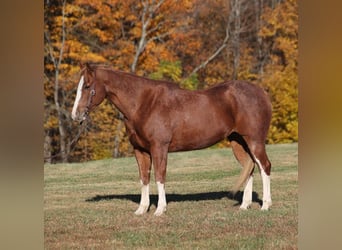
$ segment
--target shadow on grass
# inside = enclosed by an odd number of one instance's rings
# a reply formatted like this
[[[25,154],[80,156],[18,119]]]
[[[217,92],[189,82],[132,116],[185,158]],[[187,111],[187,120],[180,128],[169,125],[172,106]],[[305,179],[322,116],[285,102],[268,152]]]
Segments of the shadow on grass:
[[[195,201],[218,200],[223,198],[227,198],[238,202],[233,206],[239,206],[242,202],[243,192],[238,191],[234,196],[232,192],[227,191],[227,192],[222,191],[220,192],[208,192],[204,193],[186,194],[166,194],[166,199],[168,203],[175,202]],[[123,194],[121,195],[97,195],[94,197],[87,199],[86,198],[86,202],[97,202],[105,200],[113,200],[117,199],[122,200],[129,200],[139,204],[140,200],[140,195],[136,194]],[[259,197],[258,193],[254,192],[252,194],[252,201],[260,204],[261,207],[262,201]],[[158,195],[150,195],[150,201],[151,205],[157,206],[158,200]]]

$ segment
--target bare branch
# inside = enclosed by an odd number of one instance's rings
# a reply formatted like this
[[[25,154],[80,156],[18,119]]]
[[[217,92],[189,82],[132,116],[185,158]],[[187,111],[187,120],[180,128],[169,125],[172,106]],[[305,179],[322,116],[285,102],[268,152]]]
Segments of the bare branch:
[[[47,49],[47,52],[50,56],[50,58],[53,63],[55,68],[57,68],[57,63],[55,58],[53,54],[53,49],[51,43],[50,37],[47,31],[44,31],[44,36],[47,42],[45,48],[46,51]]]
[[[155,6],[153,10],[154,13],[158,10],[165,1],[166,0],[160,0]]]
[[[156,40],[154,37],[149,39],[147,39],[148,35],[149,35],[153,32],[159,29],[162,24],[159,24],[155,27],[148,30],[148,28],[153,18],[153,14],[157,13],[156,12],[165,1],[166,0],[162,0],[157,3],[156,4],[153,0],[151,5],[146,1],[142,0],[141,2],[143,6],[143,12],[141,16],[142,27],[140,39],[136,48],[136,52],[131,67],[131,71],[134,72],[136,71],[136,67],[140,56],[145,49],[147,44],[152,40]]]
[[[159,23],[154,27],[149,29],[146,33],[146,35],[148,35],[156,31],[164,25],[166,23],[163,21]]]
[[[60,52],[58,63],[58,68],[60,65],[63,57],[65,41],[66,37],[65,24],[65,10],[66,0],[63,1],[62,16],[62,42]]]
[[[65,10],[66,0],[63,0],[62,11],[62,29],[61,40],[62,38],[61,47],[59,53],[58,63],[55,58],[53,59],[55,64],[55,73],[54,94],[54,102],[57,110],[58,116],[58,126],[60,137],[60,149],[63,163],[67,161],[70,144],[67,142],[66,131],[65,127],[63,123],[63,110],[62,110],[59,98],[59,69],[63,58],[65,39],[66,41],[65,22]],[[51,44],[49,47],[51,51],[52,49]],[[52,55],[52,50],[51,53]]]
[[[157,40],[162,41],[162,38],[166,37],[172,33],[171,31],[167,32],[166,32],[162,34],[158,35],[155,36],[150,38],[147,42],[147,43]]]
[[[217,57],[221,52],[228,44],[228,41],[230,37],[229,30],[229,23],[231,22],[228,22],[226,28],[226,35],[223,41],[221,46],[203,62],[194,69],[185,79],[187,79],[189,78],[196,73],[201,69],[207,66],[207,64]]]

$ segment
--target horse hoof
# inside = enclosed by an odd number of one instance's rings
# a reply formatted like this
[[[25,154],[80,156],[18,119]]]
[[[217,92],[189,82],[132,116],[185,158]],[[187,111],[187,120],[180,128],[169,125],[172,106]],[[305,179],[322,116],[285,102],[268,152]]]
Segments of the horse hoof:
[[[246,210],[250,208],[251,202],[243,202],[240,207],[240,210]]]
[[[250,208],[248,207],[241,206],[240,205],[239,210],[248,210]]]
[[[270,202],[264,201],[262,206],[261,209],[263,211],[268,211],[272,203]]]
[[[148,205],[147,207],[143,206],[139,206],[139,208],[135,211],[135,215],[141,215],[147,212],[148,208]]]
[[[269,211],[269,207],[267,206],[262,206],[261,209],[261,211]]]
[[[162,207],[164,208],[157,208],[157,209],[154,214],[156,216],[160,216],[166,211],[166,207]]]

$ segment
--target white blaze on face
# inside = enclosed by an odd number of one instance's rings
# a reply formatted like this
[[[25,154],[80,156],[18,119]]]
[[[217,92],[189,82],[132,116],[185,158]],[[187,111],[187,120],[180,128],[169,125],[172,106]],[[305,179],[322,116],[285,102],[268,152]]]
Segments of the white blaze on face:
[[[74,104],[72,111],[72,118],[74,121],[77,117],[76,114],[78,105],[81,98],[83,85],[84,83],[84,76],[82,76],[78,85],[77,92]]]

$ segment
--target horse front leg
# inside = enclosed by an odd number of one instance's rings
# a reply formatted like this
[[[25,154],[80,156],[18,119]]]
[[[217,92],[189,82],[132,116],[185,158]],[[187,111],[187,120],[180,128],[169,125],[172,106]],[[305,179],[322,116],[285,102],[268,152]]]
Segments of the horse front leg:
[[[158,192],[158,203],[157,208],[154,214],[155,216],[159,216],[163,214],[166,210],[167,204],[166,200],[165,187],[166,172],[167,160],[168,145],[154,145],[151,150],[152,158],[155,174],[155,179],[157,184]]]
[[[151,157],[148,153],[135,149],[134,151],[136,159],[138,164],[140,177],[141,187],[141,198],[139,207],[135,212],[136,215],[141,215],[147,212],[148,209],[150,205],[149,188],[150,177],[151,163]]]

